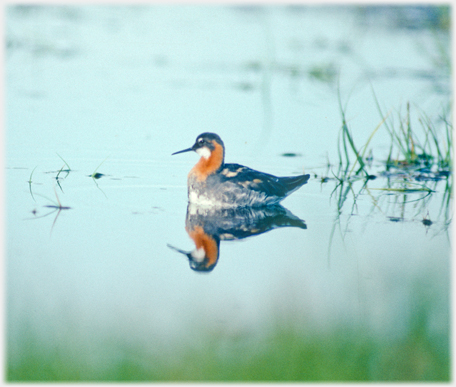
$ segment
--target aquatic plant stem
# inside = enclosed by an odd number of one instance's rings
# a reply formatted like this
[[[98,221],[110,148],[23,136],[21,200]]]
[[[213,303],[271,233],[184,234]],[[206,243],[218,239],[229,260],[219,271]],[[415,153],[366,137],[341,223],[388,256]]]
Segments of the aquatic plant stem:
[[[30,193],[34,201],[36,201],[33,195],[32,189],[31,187],[32,181],[32,177],[34,172],[37,167],[36,165],[35,167],[32,171],[29,178],[29,181],[28,181]]]
[[[71,171],[71,168],[67,162],[57,153],[56,153],[59,158],[64,162],[68,169],[68,172]],[[63,170],[63,167],[62,168]]]

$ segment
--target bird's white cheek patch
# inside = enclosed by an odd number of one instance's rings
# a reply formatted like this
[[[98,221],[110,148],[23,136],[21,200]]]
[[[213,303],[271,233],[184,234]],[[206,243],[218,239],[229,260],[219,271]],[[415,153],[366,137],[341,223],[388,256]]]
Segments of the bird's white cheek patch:
[[[204,250],[202,247],[197,249],[192,252],[191,253],[192,257],[195,261],[199,263],[203,261],[206,255]]]
[[[203,147],[201,148],[196,149],[196,153],[202,157],[204,157],[206,159],[210,158],[211,152],[208,147]]]

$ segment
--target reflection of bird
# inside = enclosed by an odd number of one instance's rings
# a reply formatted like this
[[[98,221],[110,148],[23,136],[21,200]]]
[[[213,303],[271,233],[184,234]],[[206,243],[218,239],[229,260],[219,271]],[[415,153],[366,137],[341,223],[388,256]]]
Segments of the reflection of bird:
[[[237,240],[256,235],[281,227],[297,227],[303,229],[307,228],[305,222],[294,215],[282,206],[278,204],[254,208],[250,207],[232,208],[216,208],[200,207],[190,203],[187,209],[186,224],[186,230],[196,247],[193,251],[187,252],[168,245],[172,249],[184,254],[188,257],[191,268],[196,271],[212,271],[219,259],[219,246],[221,240]]]
[[[212,205],[226,207],[260,206],[278,203],[291,193],[299,188],[307,182],[310,176],[308,174],[291,177],[278,177],[251,169],[238,164],[224,164],[224,157],[225,149],[222,139],[215,133],[203,133],[197,137],[195,144],[190,148],[173,153],[176,154],[191,151],[197,152],[201,157],[197,164],[193,167],[188,176],[188,194],[189,202],[204,205]]]

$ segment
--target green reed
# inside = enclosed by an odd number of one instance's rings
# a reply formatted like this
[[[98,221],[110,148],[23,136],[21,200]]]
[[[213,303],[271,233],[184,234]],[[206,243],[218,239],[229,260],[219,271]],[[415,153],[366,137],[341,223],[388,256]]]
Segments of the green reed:
[[[355,175],[358,175],[362,170],[367,176],[368,174],[364,168],[365,164],[360,152],[356,146],[354,140],[353,136],[347,124],[345,111],[347,107],[343,107],[341,100],[340,93],[338,93],[338,97],[340,112],[342,120],[342,124],[338,139],[338,144],[339,166],[340,166],[339,171],[338,178],[343,179],[349,176],[350,174],[348,170],[351,164],[350,157],[351,153],[355,157],[356,161],[353,165],[352,170],[358,161],[360,168],[356,171]]]
[[[418,107],[414,107],[419,113],[418,121],[421,126],[418,128],[412,124],[410,103],[408,102],[406,106],[406,112],[404,117],[398,110],[396,117],[398,124],[395,124],[394,117],[390,120],[386,120],[384,125],[390,136],[390,142],[389,151],[385,165],[388,171],[391,167],[404,169],[420,167],[435,168],[439,171],[446,171],[450,173],[452,169],[453,145],[453,126],[448,120],[446,111],[442,108],[442,113],[435,119],[431,119],[427,114]],[[374,92],[375,102],[380,115],[384,116]],[[443,128],[437,129],[436,124],[440,123]]]

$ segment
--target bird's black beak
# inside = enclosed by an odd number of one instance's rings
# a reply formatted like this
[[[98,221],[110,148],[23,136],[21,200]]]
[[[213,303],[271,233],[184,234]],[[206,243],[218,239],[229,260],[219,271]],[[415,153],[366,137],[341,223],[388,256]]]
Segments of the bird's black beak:
[[[194,150],[193,147],[191,147],[180,151],[178,151],[174,153],[171,154],[174,155],[186,152],[192,151]]]

